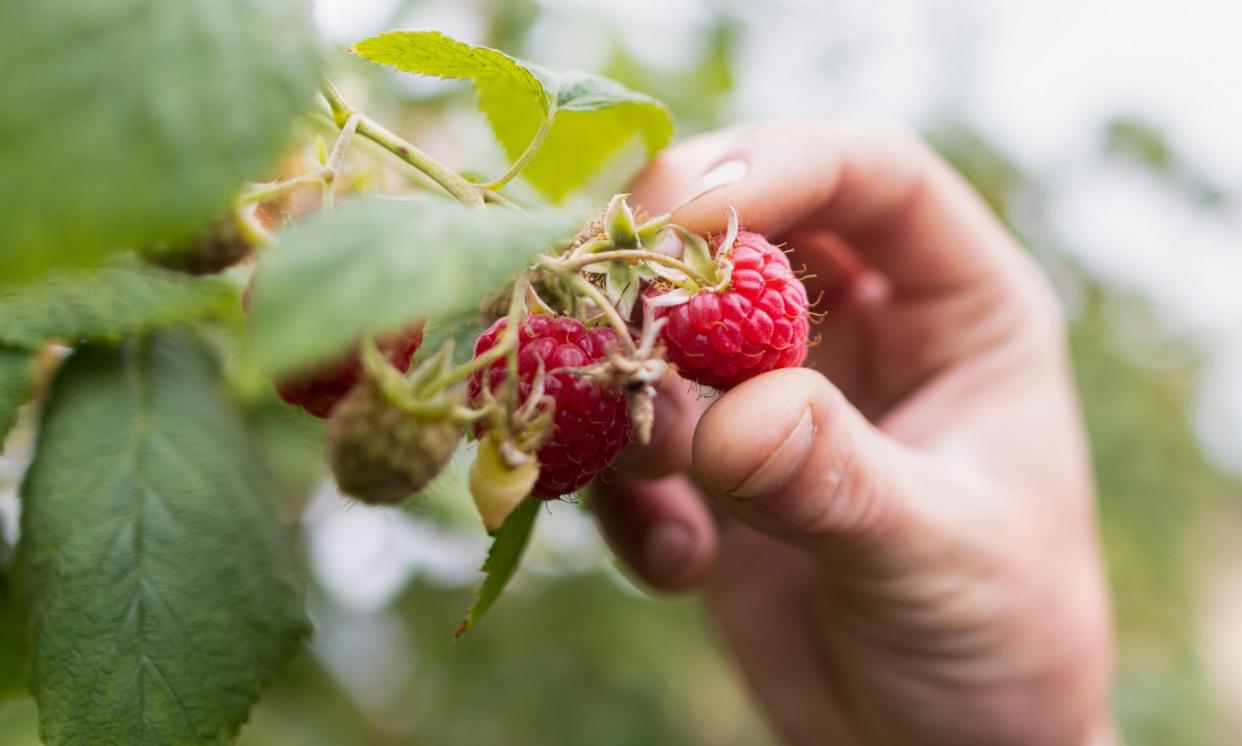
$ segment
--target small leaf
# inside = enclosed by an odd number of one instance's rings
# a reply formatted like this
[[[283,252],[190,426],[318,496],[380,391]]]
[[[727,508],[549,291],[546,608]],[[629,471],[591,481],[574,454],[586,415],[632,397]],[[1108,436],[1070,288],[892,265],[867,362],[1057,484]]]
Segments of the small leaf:
[[[716,280],[717,268],[708,243],[703,237],[680,226],[671,227],[684,242],[683,260],[695,271],[709,280]]]
[[[92,263],[115,251],[184,238],[227,208],[233,193],[245,180],[259,178],[272,165],[289,138],[294,117],[312,103],[322,48],[305,0],[94,0],[87,4],[62,0],[4,0],[0,5],[0,177],[0,203],[5,207],[0,229],[0,284],[28,281],[55,265]]]
[[[9,349],[0,347],[0,452],[2,452],[5,437],[16,422],[19,408],[28,400],[33,390],[35,378],[35,366],[33,356],[28,352]]]
[[[499,209],[475,210],[443,200],[405,200],[376,198],[356,200],[294,226],[271,250],[254,283],[251,307],[253,355],[260,367],[273,374],[329,358],[369,332],[383,333],[424,315],[433,323],[475,309],[483,295],[527,267],[538,253],[552,249],[572,235],[580,221],[565,212],[546,211],[525,213]]]
[[[636,268],[624,262],[609,262],[608,272],[605,279],[606,293],[608,298],[618,310],[623,318],[629,319],[638,296],[639,284],[638,275]]]
[[[488,118],[494,132],[509,158],[515,161],[524,154],[549,116],[552,124],[541,147],[522,172],[526,179],[547,196],[558,201],[584,184],[635,135],[641,138],[649,156],[664,147],[672,137],[673,123],[670,111],[660,101],[599,76],[576,71],[559,74],[486,47],[469,45],[433,31],[397,31],[383,34],[357,43],[352,50],[365,59],[410,73],[473,80],[478,93],[480,108]]]
[[[41,734],[46,744],[215,744],[231,741],[260,691],[309,632],[288,531],[276,514],[269,478],[256,456],[240,417],[222,395],[219,370],[202,345],[186,334],[163,332],[116,348],[85,346],[77,350],[61,367],[44,413],[37,451],[22,487],[22,534],[15,573],[28,609],[32,632],[31,688],[39,706]]]
[[[0,289],[0,343],[34,349],[51,340],[76,341],[114,341],[126,333],[140,332],[177,322],[220,313],[237,305],[237,290],[227,279],[219,277],[195,278],[150,266],[128,257],[96,269],[74,268],[57,271],[27,285]]]
[[[517,569],[531,535],[542,501],[535,498],[526,498],[508,517],[494,534],[494,541],[482,569],[486,576],[465,618],[455,633],[455,637],[459,637],[478,623],[498,598]]]
[[[687,303],[693,296],[689,293],[680,289],[676,289],[665,293],[646,297],[645,306],[652,308],[673,307]]]

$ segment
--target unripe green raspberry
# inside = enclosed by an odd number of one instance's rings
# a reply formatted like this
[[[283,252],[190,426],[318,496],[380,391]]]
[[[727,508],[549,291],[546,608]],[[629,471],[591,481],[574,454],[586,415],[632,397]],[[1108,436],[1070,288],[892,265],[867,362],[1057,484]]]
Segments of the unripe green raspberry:
[[[358,385],[337,405],[328,419],[327,438],[331,468],[341,491],[367,503],[391,505],[426,487],[451,459],[461,435],[460,427],[447,415],[426,415],[413,412],[389,400],[380,386],[373,381],[367,380]]]
[[[163,268],[193,275],[215,274],[238,263],[253,251],[253,244],[243,231],[236,218],[231,216],[216,223],[204,232],[178,244],[159,244],[144,250],[142,254],[147,261]]]

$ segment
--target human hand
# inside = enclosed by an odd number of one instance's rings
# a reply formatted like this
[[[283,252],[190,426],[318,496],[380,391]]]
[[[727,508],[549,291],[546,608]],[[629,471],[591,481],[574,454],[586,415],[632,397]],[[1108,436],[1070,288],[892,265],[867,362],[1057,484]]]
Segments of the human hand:
[[[737,208],[744,227],[789,243],[793,265],[807,264],[811,298],[822,290],[826,317],[806,369],[775,371],[750,380],[713,401],[701,399],[684,380],[665,384],[652,444],[632,452],[594,507],[614,549],[648,584],[668,590],[704,585],[710,607],[769,718],[791,744],[1113,744],[1108,708],[1113,643],[1095,528],[1092,479],[1056,303],[1039,271],[963,180],[915,137],[888,129],[813,123],[772,123],[692,139],[662,155],[637,181],[634,201],[654,215],[727,176],[741,177],[702,193],[676,208],[672,220],[702,233],[723,230],[727,205]]]

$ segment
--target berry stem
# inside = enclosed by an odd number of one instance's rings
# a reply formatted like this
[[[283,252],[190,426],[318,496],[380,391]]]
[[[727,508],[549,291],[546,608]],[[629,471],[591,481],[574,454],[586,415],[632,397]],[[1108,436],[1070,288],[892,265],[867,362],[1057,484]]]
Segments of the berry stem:
[[[497,341],[496,345],[465,363],[454,367],[426,387],[429,392],[436,392],[458,381],[463,380],[476,371],[487,367],[493,362],[508,353],[511,346],[509,338],[505,337]]]
[[[506,347],[505,354],[506,361],[505,406],[503,410],[508,429],[511,433],[514,428],[513,415],[518,409],[518,392],[519,370],[518,359],[520,331],[520,325],[525,307],[525,301],[529,279],[524,273],[514,285],[507,315],[506,326],[497,345]]]
[[[685,274],[691,279],[703,286],[708,286],[712,284],[708,280],[686,263],[676,258],[650,251],[638,249],[618,249],[577,255],[560,261],[561,267],[567,271],[576,272],[589,265],[602,262],[617,261],[645,261],[663,265],[679,271]]]
[[[520,156],[516,159],[505,173],[490,182],[480,185],[482,189],[493,190],[498,190],[502,188],[521,172],[539,150],[551,128],[553,116],[545,115],[540,124],[539,129],[532,140]]]
[[[335,171],[339,166],[359,125],[359,114],[352,114],[347,120],[340,133],[327,160],[325,166]]]
[[[253,204],[238,208],[235,213],[235,217],[238,227],[245,239],[257,247],[267,246],[274,239],[261,223],[255,213],[257,207]]]
[[[321,90],[331,110],[334,123],[342,129],[353,115],[358,117],[357,133],[381,146],[424,173],[460,202],[468,206],[481,206],[485,203],[480,189],[443,164],[366,115],[353,109],[344,99],[332,83],[324,79]]]
[[[304,186],[322,184],[326,182],[329,170],[326,166],[321,168],[283,181],[257,184],[252,185],[238,196],[235,201],[236,207],[242,207],[258,204],[278,197],[288,192],[293,191]]]
[[[401,159],[400,164],[407,167],[401,172],[411,183],[423,190],[443,195],[450,196],[446,190],[422,171]],[[364,138],[354,144],[376,157],[396,158],[395,154],[371,140]],[[331,133],[337,133],[339,129],[333,120],[324,114],[316,112],[305,115],[307,120],[314,125]]]
[[[495,204],[506,208],[521,211],[523,209],[517,204],[497,192],[490,189],[482,189],[482,195],[485,203]]]
[[[633,354],[637,351],[627,324],[601,290],[580,274],[566,269],[556,260],[549,257],[542,257],[539,261],[540,265],[562,278],[575,292],[592,300],[618,335],[628,354]]]
[[[349,117],[341,131],[324,165],[324,170],[322,196],[322,208],[329,211],[334,208],[336,189],[336,179],[340,165],[359,124],[359,115],[354,114]]]
[[[646,242],[655,238],[657,234],[669,225],[671,221],[671,213],[665,213],[649,220],[637,227],[636,232],[641,242]]]

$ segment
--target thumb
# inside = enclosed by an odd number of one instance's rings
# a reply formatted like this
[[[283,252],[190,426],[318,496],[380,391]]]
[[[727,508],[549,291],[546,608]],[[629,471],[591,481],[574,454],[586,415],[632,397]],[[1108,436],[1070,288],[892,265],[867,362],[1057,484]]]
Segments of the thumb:
[[[694,473],[700,485],[721,509],[757,529],[820,553],[835,554],[843,548],[900,546],[914,527],[915,485],[927,484],[930,465],[872,426],[825,377],[808,369],[787,369],[761,375],[729,391],[706,412],[698,424],[693,443]]]

